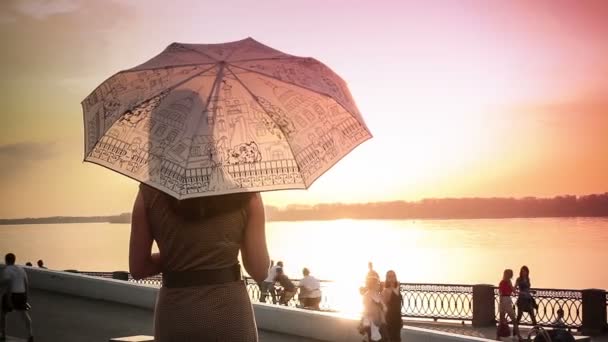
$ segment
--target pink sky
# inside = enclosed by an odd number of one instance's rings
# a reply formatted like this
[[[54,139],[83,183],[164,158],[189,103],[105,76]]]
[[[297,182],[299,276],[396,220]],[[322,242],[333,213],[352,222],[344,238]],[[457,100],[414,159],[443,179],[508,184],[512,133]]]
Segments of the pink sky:
[[[0,217],[107,214],[129,211],[137,187],[134,182],[94,165],[82,163],[82,114],[79,102],[112,73],[141,64],[172,42],[208,43],[238,40],[248,36],[290,54],[315,57],[330,66],[347,81],[357,103],[375,137],[353,152],[307,191],[276,192],[263,196],[268,204],[281,206],[293,203],[358,202],[435,197],[495,196],[546,196],[608,192],[608,2],[602,1],[262,1],[174,2],[148,1],[144,9],[139,1],[72,1],[12,0],[0,2],[0,36],[4,44],[0,64],[3,77],[0,83],[0,187],[3,192]]]

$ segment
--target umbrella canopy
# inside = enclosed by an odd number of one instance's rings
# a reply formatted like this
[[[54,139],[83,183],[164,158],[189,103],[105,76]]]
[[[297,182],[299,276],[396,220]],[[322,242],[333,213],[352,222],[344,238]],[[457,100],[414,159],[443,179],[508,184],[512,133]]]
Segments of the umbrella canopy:
[[[314,59],[289,55],[248,38],[240,41],[220,44],[189,44],[173,43],[158,55],[142,65],[117,73],[101,84],[82,102],[85,128],[85,161],[95,163],[147,184],[180,199],[241,192],[307,188],[320,176],[354,148],[371,137],[344,81],[325,65]]]

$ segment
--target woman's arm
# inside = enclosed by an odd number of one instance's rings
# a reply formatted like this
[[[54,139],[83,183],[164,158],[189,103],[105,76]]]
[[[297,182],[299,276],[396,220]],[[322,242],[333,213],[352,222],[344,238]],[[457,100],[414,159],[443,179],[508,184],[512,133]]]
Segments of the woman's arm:
[[[241,254],[244,266],[248,274],[258,282],[262,281],[267,277],[269,266],[269,259],[265,235],[265,217],[263,203],[262,199],[259,193],[254,193],[247,205],[247,221],[244,234],[244,240],[241,250]]]
[[[142,193],[139,191],[136,198],[132,214],[131,232],[129,250],[129,266],[131,275],[136,279],[140,279],[161,273],[160,253],[152,253],[152,247],[153,239],[147,217]]]

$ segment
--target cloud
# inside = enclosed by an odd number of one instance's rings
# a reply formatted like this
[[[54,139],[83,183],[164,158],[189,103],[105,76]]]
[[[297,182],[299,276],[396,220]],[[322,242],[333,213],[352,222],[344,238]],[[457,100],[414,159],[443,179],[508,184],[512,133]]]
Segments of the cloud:
[[[17,18],[9,13],[4,12],[0,12],[0,24],[6,24],[15,23],[17,20]]]
[[[98,77],[101,69],[103,76],[120,68],[115,65],[121,63],[124,57],[133,47],[134,38],[130,36],[137,24],[134,6],[120,2],[106,1],[63,0],[58,1],[26,0],[0,0],[0,39],[3,43],[3,52],[0,56],[0,71],[3,75],[3,79],[15,81],[30,85],[43,86],[45,81],[73,80],[77,78]],[[15,92],[24,94],[29,90],[16,88]],[[51,90],[57,89],[63,84],[53,84]]]
[[[4,0],[0,2],[0,24],[12,24],[21,21],[20,19],[27,18],[31,18],[37,20],[42,20],[54,15],[70,13],[78,11],[81,7],[81,1],[75,0]]]
[[[36,166],[36,163],[49,160],[58,155],[57,147],[55,142],[44,142],[42,143],[26,142],[19,143],[0,145],[0,177],[3,178],[27,171],[29,169]]]
[[[20,13],[26,16],[32,17],[36,19],[43,19],[53,15],[75,12],[80,8],[79,2],[74,0],[21,0],[15,4],[15,9]]]

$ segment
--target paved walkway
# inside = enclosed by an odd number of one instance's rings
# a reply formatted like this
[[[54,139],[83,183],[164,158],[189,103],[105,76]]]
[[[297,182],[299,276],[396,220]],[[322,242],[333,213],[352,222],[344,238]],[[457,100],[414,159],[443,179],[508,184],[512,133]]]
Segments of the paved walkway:
[[[33,321],[34,333],[36,342],[55,341],[79,342],[84,341],[107,341],[112,337],[139,335],[153,335],[152,324],[153,315],[152,311],[121,304],[72,296],[55,293],[41,290],[33,289],[30,300],[32,307],[31,313]],[[495,328],[473,328],[470,324],[448,323],[442,322],[438,323],[419,321],[407,321],[405,325],[446,332],[491,339],[495,339]],[[14,338],[9,337],[6,341],[17,342],[25,341],[26,334],[24,324],[18,321],[17,316],[10,314],[7,318],[7,333]],[[263,331],[259,331],[260,342],[320,342],[307,339]],[[608,334],[598,337],[591,338],[593,342],[608,342]],[[527,334],[527,330],[523,330],[523,335]]]
[[[41,290],[33,289],[31,293],[30,303],[32,307],[31,311],[35,340],[37,342],[58,342],[107,341],[112,337],[117,337],[137,335],[153,335],[153,315],[152,311],[121,304],[66,295]],[[9,337],[8,341],[23,341],[27,334],[23,323],[19,321],[17,315],[7,315],[7,335],[19,338]],[[259,331],[260,342],[316,342],[311,340],[263,331]]]
[[[471,326],[470,322],[465,324],[457,323],[450,323],[442,322],[438,323],[418,321],[407,321],[406,325],[432,330],[440,331],[469,336],[484,338],[494,340],[496,337],[496,327],[487,327],[477,328]],[[604,335],[591,338],[591,341],[596,342],[608,342],[608,335],[604,334]],[[530,327],[521,327],[521,336],[527,337]],[[581,338],[576,336],[579,333],[573,332],[576,338]],[[511,339],[503,339],[507,340],[511,341]]]

